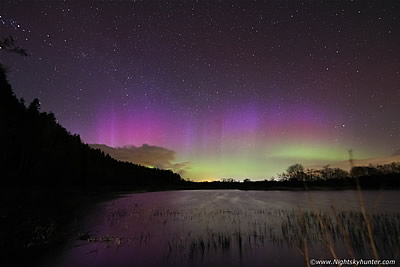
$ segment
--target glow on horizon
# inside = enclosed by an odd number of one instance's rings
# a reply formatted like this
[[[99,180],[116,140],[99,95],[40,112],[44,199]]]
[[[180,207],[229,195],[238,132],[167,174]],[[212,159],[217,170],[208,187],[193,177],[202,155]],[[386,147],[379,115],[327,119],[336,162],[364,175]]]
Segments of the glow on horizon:
[[[43,104],[40,110],[54,113],[61,125],[74,134],[79,134],[84,142],[119,147],[132,145],[139,148],[144,144],[160,147],[172,155],[166,165],[153,165],[184,168],[182,176],[193,180],[218,179],[222,177],[264,179],[284,171],[290,164],[301,163],[306,166],[331,164],[348,158],[348,149],[354,149],[355,159],[362,159],[393,155],[400,149],[399,68],[398,1],[372,1],[367,5],[359,5],[350,1],[342,1],[340,9],[335,1],[305,1],[300,5],[295,1],[241,1],[234,5],[220,1],[172,1],[168,2],[148,1],[96,1],[95,5],[84,5],[79,1],[67,1],[68,10],[47,1],[5,1],[1,6],[4,22],[18,21],[20,28],[11,23],[0,24],[2,35],[14,37],[18,44],[32,52],[32,56],[23,59],[7,52],[1,56],[2,64],[10,67],[9,79],[16,94],[29,102],[37,96]]]
[[[329,146],[322,147],[318,145],[292,145],[282,144],[282,150],[271,150],[268,152],[258,149],[243,150],[243,154],[230,153],[222,154],[218,156],[202,155],[198,155],[191,157],[191,166],[187,176],[193,180],[219,180],[222,178],[232,178],[237,180],[241,180],[248,178],[255,180],[260,180],[269,179],[276,176],[280,173],[284,172],[289,165],[296,163],[302,163],[305,167],[318,165],[322,166],[328,164],[344,161],[348,159],[348,151],[346,147],[341,147]],[[364,154],[358,153],[357,155],[362,158],[368,158],[371,154]],[[275,147],[280,147],[276,143]]]
[[[155,108],[150,111],[129,113],[114,110],[100,113],[97,129],[92,136],[86,139],[93,143],[105,144],[114,147],[128,145],[138,145],[147,144],[165,147],[176,152],[176,158],[174,163],[189,162],[182,177],[194,180],[218,180],[225,178],[262,180],[271,178],[284,171],[291,164],[300,163],[306,166],[324,165],[348,159],[348,149],[356,147],[357,157],[364,158],[372,157],[377,154],[362,150],[350,130],[337,123],[330,127],[328,121],[335,121],[322,109],[288,106],[283,112],[270,109],[268,113],[256,106],[246,106],[242,108],[227,110],[213,116],[187,117],[177,119],[172,115]]]

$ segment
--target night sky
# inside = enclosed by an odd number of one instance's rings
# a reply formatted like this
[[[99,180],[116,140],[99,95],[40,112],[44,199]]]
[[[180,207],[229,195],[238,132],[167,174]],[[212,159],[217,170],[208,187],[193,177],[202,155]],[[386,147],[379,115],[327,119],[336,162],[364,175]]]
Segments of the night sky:
[[[390,156],[400,150],[400,1],[236,1],[208,1],[0,1],[0,37],[13,36],[18,44],[28,51],[29,57],[1,53],[1,62],[9,67],[9,79],[17,96],[22,97],[29,103],[35,97],[40,98],[42,111],[53,112],[60,123],[69,131],[80,135],[83,141],[90,144],[104,144],[111,147],[134,146],[130,148],[142,151],[154,147],[153,152],[167,153],[168,167],[193,180],[218,179],[222,177],[264,179],[283,171],[291,164],[298,162],[307,166],[322,165],[348,159],[348,149],[353,149],[355,158],[361,159]]]

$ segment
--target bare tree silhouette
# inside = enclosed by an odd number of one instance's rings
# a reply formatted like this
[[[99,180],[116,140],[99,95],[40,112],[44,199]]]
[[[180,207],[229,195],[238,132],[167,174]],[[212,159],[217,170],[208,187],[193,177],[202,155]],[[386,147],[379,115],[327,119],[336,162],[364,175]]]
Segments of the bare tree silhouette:
[[[0,50],[4,50],[4,51],[16,53],[22,56],[28,56],[28,55],[27,51],[23,48],[19,47],[15,42],[14,38],[11,35],[0,40]]]

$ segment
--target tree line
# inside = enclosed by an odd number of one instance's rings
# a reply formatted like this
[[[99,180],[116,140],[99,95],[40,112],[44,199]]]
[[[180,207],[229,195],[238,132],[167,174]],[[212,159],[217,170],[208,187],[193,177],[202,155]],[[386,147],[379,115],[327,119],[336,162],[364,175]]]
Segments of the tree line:
[[[219,181],[201,182],[187,182],[184,188],[191,189],[231,189],[254,190],[296,190],[321,189],[325,190],[338,189],[355,189],[359,186],[366,189],[396,189],[400,188],[400,162],[394,162],[389,164],[362,166],[356,166],[351,168],[350,172],[337,168],[330,168],[328,164],[321,169],[305,169],[299,162],[288,167],[285,172],[278,174],[278,179],[272,178],[259,181],[253,181],[248,178],[241,180],[230,178],[223,178]]]
[[[393,162],[389,164],[381,164],[375,166],[371,164],[367,166],[355,166],[351,168],[350,172],[344,170],[339,168],[330,168],[328,164],[321,169],[305,169],[302,165],[297,163],[292,165],[287,168],[285,172],[278,175],[279,179],[283,181],[287,181],[294,180],[307,182],[316,181],[322,181],[332,179],[362,178],[375,177],[382,177],[390,175],[400,175],[400,162]]]
[[[174,173],[170,170],[152,169],[142,166],[126,162],[117,161],[98,149],[94,149],[83,143],[79,135],[70,133],[56,121],[54,114],[40,111],[40,101],[36,98],[27,106],[23,98],[18,100],[6,78],[6,69],[0,63],[0,121],[2,128],[0,135],[2,146],[0,150],[0,158],[1,166],[0,170],[1,184],[25,185],[30,184],[55,185],[80,185],[84,186],[109,185],[145,187],[154,186],[163,186],[179,184],[183,181],[179,174]],[[8,40],[3,48],[15,50]],[[16,49],[17,54],[21,51]]]

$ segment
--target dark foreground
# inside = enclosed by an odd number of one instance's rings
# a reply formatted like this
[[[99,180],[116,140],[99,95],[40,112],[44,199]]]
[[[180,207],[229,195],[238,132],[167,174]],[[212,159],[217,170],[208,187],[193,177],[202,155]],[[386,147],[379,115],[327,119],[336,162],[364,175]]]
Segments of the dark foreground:
[[[1,260],[21,264],[55,266],[114,266],[137,263],[157,265],[163,262],[169,265],[215,265],[229,260],[231,265],[261,265],[266,264],[286,266],[304,266],[307,258],[333,258],[331,249],[343,258],[398,258],[400,250],[399,230],[400,226],[399,195],[397,190],[363,190],[361,195],[354,190],[328,191],[289,191],[191,190],[128,194],[121,197],[121,193],[107,193],[109,188],[89,192],[74,188],[27,187],[19,189],[9,187],[2,193],[1,247],[8,257]],[[283,252],[291,257],[278,258]],[[369,234],[367,227],[371,227],[373,235]]]
[[[304,266],[312,259],[350,258],[355,259],[397,259],[400,246],[398,231],[400,227],[400,215],[397,208],[400,203],[398,191],[363,191],[361,197],[357,191],[315,191],[311,192],[275,191],[205,190],[183,191],[173,191],[127,194],[100,203],[78,221],[75,238],[68,241],[62,248],[55,249],[40,262],[45,266],[127,266],[131,265],[152,266],[219,266],[223,264],[230,266]],[[372,230],[372,235],[368,231],[369,226]]]

